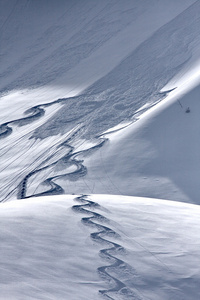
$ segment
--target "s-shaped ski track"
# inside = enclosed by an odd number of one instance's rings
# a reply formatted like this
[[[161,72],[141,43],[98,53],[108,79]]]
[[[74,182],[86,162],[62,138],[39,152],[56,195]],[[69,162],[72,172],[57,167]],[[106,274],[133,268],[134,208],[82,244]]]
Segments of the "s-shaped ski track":
[[[126,286],[126,284],[110,273],[113,271],[117,274],[118,272],[130,270],[131,266],[121,259],[117,258],[114,254],[123,254],[125,251],[124,247],[119,244],[109,240],[108,237],[120,238],[119,234],[112,229],[104,225],[99,224],[99,222],[105,223],[109,223],[110,220],[98,213],[93,211],[95,209],[102,208],[99,204],[88,199],[88,195],[83,195],[74,199],[82,204],[72,206],[73,211],[80,213],[89,214],[89,217],[83,217],[81,221],[85,226],[95,227],[98,231],[94,232],[90,234],[91,239],[101,244],[107,244],[109,248],[104,248],[99,251],[99,255],[111,263],[108,265],[102,266],[97,269],[98,273],[104,280],[109,282],[113,286],[109,289],[105,290],[99,290],[99,293],[106,298],[113,300],[117,299],[138,300],[142,300],[142,298],[134,293],[131,289]]]

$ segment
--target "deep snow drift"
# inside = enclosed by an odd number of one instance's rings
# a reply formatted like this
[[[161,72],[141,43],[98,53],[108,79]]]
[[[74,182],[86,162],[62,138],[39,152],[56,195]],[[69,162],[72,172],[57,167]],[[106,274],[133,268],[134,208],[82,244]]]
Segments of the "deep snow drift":
[[[199,100],[200,86],[200,63],[199,59],[200,43],[200,2],[192,0],[148,0],[56,1],[0,0],[0,165],[1,237],[0,266],[0,299],[68,299],[76,300],[109,298],[116,300],[121,299],[182,300],[199,299],[199,281],[200,277],[199,258],[199,196],[200,158],[199,154],[200,108]],[[127,197],[121,195],[139,196],[143,198]]]

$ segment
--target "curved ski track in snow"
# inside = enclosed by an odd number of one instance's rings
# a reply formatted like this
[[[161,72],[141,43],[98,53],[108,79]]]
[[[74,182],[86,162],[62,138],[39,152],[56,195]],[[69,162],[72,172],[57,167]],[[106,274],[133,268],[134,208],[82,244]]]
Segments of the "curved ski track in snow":
[[[44,162],[46,165],[43,167],[39,166],[35,168],[25,176],[18,186],[18,190],[17,195],[19,199],[29,198],[31,197],[51,195],[59,194],[63,194],[64,192],[63,188],[53,181],[57,179],[63,177],[63,178],[75,180],[81,177],[86,175],[88,169],[83,165],[83,161],[76,159],[76,156],[96,149],[102,147],[107,139],[99,136],[96,137],[97,143],[93,146],[87,149],[80,151],[74,152],[74,147],[69,144],[81,129],[77,129],[66,141],[62,142],[59,146],[64,146],[68,149],[66,154],[52,163],[48,164],[48,160],[52,160],[51,159],[54,155],[49,156]],[[60,160],[65,163],[70,163],[70,165],[76,167],[75,171],[53,176],[46,179],[41,183],[49,187],[47,191],[27,196],[27,184],[29,179],[34,175],[57,164]],[[63,99],[59,99],[52,102],[38,105],[26,110],[24,114],[29,116],[9,121],[0,125],[0,139],[5,138],[13,132],[12,128],[12,124],[19,126],[23,126],[29,124],[45,115],[45,108],[54,104],[64,102],[68,100],[68,98]]]
[[[97,141],[96,145],[84,150],[74,152],[74,147],[69,144],[79,129],[69,138],[58,146],[64,146],[68,149],[66,154],[52,163],[52,162],[48,164],[54,154],[48,157],[45,161],[45,166],[39,166],[27,174],[18,186],[18,198],[21,199],[33,197],[59,194],[63,194],[64,192],[63,188],[55,182],[55,180],[62,177],[68,179],[76,180],[76,179],[86,175],[88,169],[83,165],[83,161],[76,158],[79,155],[103,146],[107,139],[100,136],[96,137]],[[114,256],[114,253],[122,253],[126,250],[122,246],[103,237],[104,236],[108,236],[116,238],[120,236],[115,231],[108,227],[97,223],[98,221],[103,222],[109,222],[109,220],[102,215],[92,211],[92,209],[100,207],[100,205],[92,201],[86,199],[86,196],[81,196],[75,199],[83,204],[79,205],[75,205],[71,208],[77,212],[86,213],[93,216],[82,218],[82,222],[87,225],[97,228],[99,230],[90,234],[91,238],[96,242],[109,245],[110,246],[99,251],[101,257],[109,261],[110,265],[102,266],[98,268],[98,272],[103,279],[112,283],[112,288],[105,290],[99,290],[100,294],[108,299],[114,300],[115,295],[128,299],[135,299],[134,293],[120,280],[111,274],[112,272],[116,273],[116,270],[125,271],[130,269],[131,267],[122,260]],[[50,188],[46,191],[35,194],[27,195],[27,184],[29,179],[36,174],[55,165],[60,160],[76,167],[75,171],[53,176],[46,179],[42,182]],[[43,116],[45,113],[45,107],[52,105],[59,102],[65,101],[67,99],[59,99],[54,102],[35,106],[29,109],[24,113],[29,115],[28,116],[7,122],[0,125],[0,138],[4,138],[12,133],[12,124],[19,126],[23,126],[28,124]],[[140,298],[136,298],[140,300]]]
[[[100,205],[97,203],[87,199],[87,195],[83,195],[73,199],[76,201],[81,202],[81,204],[72,206],[72,208],[75,212],[87,214],[92,215],[89,217],[83,217],[82,220],[83,224],[94,228],[95,227],[98,231],[90,234],[91,239],[101,244],[107,244],[109,248],[100,249],[99,255],[103,258],[110,262],[110,265],[101,266],[97,270],[100,276],[105,280],[112,284],[112,288],[105,290],[100,290],[99,293],[108,299],[116,300],[114,299],[134,299],[141,300],[141,298],[135,295],[135,294],[131,289],[127,287],[125,283],[118,279],[114,276],[109,273],[113,271],[116,273],[120,270],[125,272],[131,268],[126,262],[121,259],[117,258],[114,254],[123,254],[125,251],[124,247],[116,243],[109,240],[105,236],[109,237],[120,238],[119,234],[110,228],[106,226],[99,224],[99,222],[108,223],[109,219],[100,214],[93,211],[93,209],[100,208]],[[117,298],[114,298],[116,294]]]
[[[63,101],[67,99],[59,99],[50,103],[42,104],[40,104],[29,109],[24,112],[25,115],[30,114],[26,117],[24,117],[6,122],[2,124],[0,124],[0,139],[12,134],[13,130],[12,131],[12,126],[8,126],[14,124],[14,125],[23,126],[29,124],[43,116],[45,114],[45,110],[44,108]]]
[[[68,139],[65,143],[65,146],[69,148],[69,150],[67,154],[54,162],[44,167],[35,170],[26,175],[22,181],[21,182],[18,188],[18,198],[21,199],[33,197],[45,196],[50,195],[54,195],[63,194],[64,192],[63,188],[59,185],[54,182],[55,179],[62,178],[71,179],[75,180],[86,175],[87,173],[87,169],[83,164],[83,160],[80,160],[76,159],[76,156],[95,149],[102,147],[106,140],[105,138],[101,138],[97,143],[97,144],[90,148],[85,150],[79,151],[73,153],[74,148],[70,145],[68,143]],[[50,189],[46,191],[37,194],[33,194],[29,196],[26,195],[27,185],[28,179],[30,179],[33,175],[42,171],[56,164],[61,160],[65,162],[75,166],[77,170],[67,173],[53,176],[48,178],[43,182],[42,183],[50,187]]]

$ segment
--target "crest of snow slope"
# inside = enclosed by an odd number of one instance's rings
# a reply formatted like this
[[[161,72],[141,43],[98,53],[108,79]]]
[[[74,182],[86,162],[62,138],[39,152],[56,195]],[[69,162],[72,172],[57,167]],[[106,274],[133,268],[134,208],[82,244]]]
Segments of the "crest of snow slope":
[[[199,99],[200,92],[199,77],[198,72],[195,78],[187,82],[175,90],[161,103],[144,114],[137,122],[122,130],[116,133],[108,135],[110,141],[101,150],[86,161],[88,168],[88,182],[92,182],[92,178],[97,174],[99,181],[94,183],[93,191],[97,192],[105,187],[105,190],[110,188],[117,194],[121,193],[124,194],[154,197],[195,203],[199,204],[200,152],[199,153],[200,141],[199,133],[200,129],[200,104]],[[190,113],[185,113],[188,106],[190,109]]]
[[[78,205],[71,195],[35,198],[30,200],[13,201],[1,204],[0,216],[1,220],[0,234],[1,244],[0,267],[0,299],[5,300],[30,299],[55,299],[86,300],[101,299],[99,290],[108,290],[113,288],[113,281],[108,282],[98,275],[97,268],[112,265],[112,260],[104,260],[98,254],[100,250],[109,248],[108,243],[95,242],[90,239],[90,233],[100,230],[92,226],[85,226],[81,221],[81,217],[89,217],[88,213],[77,213],[71,209],[73,205]],[[97,202],[100,206],[90,210],[98,213],[107,218],[109,222],[105,223],[100,220],[96,222],[107,226],[121,236],[115,237],[103,234],[105,238],[124,247],[125,253],[115,252],[111,254],[123,262],[123,267],[107,269],[108,273],[120,280],[124,285],[123,291],[113,292],[107,292],[110,299],[187,300],[199,298],[199,289],[200,271],[199,262],[200,256],[199,252],[200,242],[199,234],[200,224],[200,207],[195,205],[151,199],[105,195],[92,195],[84,198]],[[129,291],[129,295],[125,291]]]

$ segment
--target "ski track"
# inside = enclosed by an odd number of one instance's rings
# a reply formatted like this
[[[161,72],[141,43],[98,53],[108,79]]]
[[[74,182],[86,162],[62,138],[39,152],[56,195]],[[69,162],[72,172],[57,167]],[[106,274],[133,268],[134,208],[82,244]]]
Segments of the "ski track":
[[[61,177],[71,180],[76,180],[81,177],[86,175],[88,169],[83,165],[83,161],[76,158],[79,155],[101,147],[103,146],[107,139],[100,136],[96,136],[97,142],[94,146],[87,149],[75,152],[74,151],[74,147],[69,144],[80,129],[79,129],[69,138],[57,146],[59,147],[64,146],[68,149],[66,154],[52,163],[48,163],[54,155],[54,153],[49,156],[43,163],[26,175],[17,187],[18,191],[17,193],[18,199],[59,194],[63,194],[64,192],[63,188],[54,181]],[[140,300],[141,298],[135,298],[135,294],[121,281],[109,273],[114,272],[117,270],[127,270],[131,268],[122,260],[114,256],[114,253],[122,253],[126,250],[122,246],[103,237],[104,236],[108,236],[116,238],[120,236],[116,232],[107,226],[98,224],[97,222],[109,222],[109,220],[102,215],[91,210],[92,209],[101,207],[98,203],[88,200],[86,196],[81,196],[76,198],[74,200],[81,202],[81,205],[75,205],[71,208],[76,212],[79,212],[93,215],[89,217],[83,217],[82,220],[83,224],[97,228],[99,231],[91,233],[91,239],[102,244],[106,244],[110,246],[99,251],[99,255],[110,262],[110,265],[102,266],[97,269],[98,273],[104,280],[109,282],[113,286],[109,289],[99,291],[100,294],[108,299],[116,300],[113,295],[117,295],[121,300],[125,295],[125,299],[136,299]],[[61,160],[65,163],[75,166],[77,170],[47,178],[41,183],[48,186],[48,190],[40,193],[27,195],[27,184],[29,179],[34,175],[53,166]],[[0,125],[0,138],[5,138],[12,133],[12,124],[19,126],[24,126],[45,115],[45,107],[52,105],[59,102],[65,101],[67,99],[59,99],[50,103],[35,106],[25,111],[25,117],[7,122]]]
[[[55,154],[50,155],[43,163],[47,163],[47,165],[43,167],[39,166],[27,174],[20,183],[17,188],[18,192],[17,193],[18,199],[21,199],[33,197],[50,195],[63,194],[64,192],[63,188],[53,181],[59,178],[64,177],[67,179],[77,180],[79,178],[86,175],[88,169],[83,165],[83,161],[76,159],[76,156],[95,149],[99,148],[103,146],[107,139],[100,136],[96,136],[97,144],[87,149],[80,151],[74,152],[74,148],[69,144],[75,137],[80,130],[79,128],[66,141],[57,146],[57,147],[65,145],[69,149],[67,153],[62,157],[53,162],[48,164],[48,162]],[[53,176],[46,179],[41,183],[49,187],[47,191],[27,196],[27,184],[29,179],[34,175],[57,164],[60,161],[73,165],[77,168],[75,171],[60,175]],[[12,124],[19,126],[27,125],[44,116],[45,112],[45,107],[53,105],[57,103],[62,103],[68,100],[70,98],[65,98],[61,99],[58,99],[50,103],[40,104],[29,109],[23,113],[28,116],[6,122],[7,123],[0,124],[0,139],[5,138],[13,132],[12,128]]]
[[[36,169],[28,173],[21,182],[18,187],[18,198],[21,199],[34,197],[63,194],[64,192],[63,188],[59,185],[53,181],[59,178],[65,178],[69,180],[76,180],[81,177],[85,176],[87,173],[87,169],[83,164],[83,160],[80,160],[76,159],[76,156],[88,152],[92,150],[97,149],[103,146],[107,139],[103,138],[99,139],[96,145],[85,150],[79,151],[73,153],[74,148],[68,144],[69,140],[71,140],[71,136],[64,144],[65,144],[65,146],[69,148],[69,150],[67,154],[59,159],[52,163],[47,165],[47,166]],[[38,173],[55,165],[62,160],[65,164],[70,163],[70,164],[75,166],[76,170],[75,171],[47,178],[46,180],[41,183],[45,185],[46,185],[50,187],[50,189],[46,191],[28,196],[26,195],[27,189],[27,183],[30,178],[37,173]],[[52,157],[50,157],[46,160],[48,160]]]
[[[83,151],[75,152],[75,150],[70,144],[74,139],[78,132],[85,129],[84,120],[80,128],[63,144],[72,150],[64,156],[52,164],[47,162],[54,154],[48,157],[48,159],[44,162],[49,165],[44,167],[44,163],[41,164],[28,171],[26,175],[22,180],[23,181],[17,183],[17,195],[19,199],[35,196],[50,195],[61,194],[65,191],[54,181],[57,179],[63,177],[74,180],[76,180],[80,177],[84,176],[87,172],[87,168],[83,166],[82,161],[76,159],[76,156],[85,152],[102,146],[106,140],[103,136],[98,134],[94,135],[94,137],[97,142],[95,146]],[[13,133],[12,125],[15,125],[21,127],[29,124],[39,119],[45,115],[45,108],[59,103],[64,105],[69,101],[77,99],[85,95],[73,97],[65,98],[61,98],[48,103],[40,104],[32,107],[25,111],[24,114],[26,116],[16,119],[0,124],[0,139],[4,139]],[[48,168],[52,167],[61,160],[71,164],[76,167],[76,171],[68,173],[62,175],[58,175],[45,179],[41,184],[48,186],[50,190],[40,193],[27,196],[27,184],[30,178],[34,175]],[[132,114],[132,118],[131,122],[135,122],[140,114],[147,110],[151,107],[155,105],[163,99],[162,98],[147,107],[136,111]],[[92,103],[93,105],[86,111],[84,111],[84,117],[87,118],[87,115],[93,112],[100,104],[95,102],[88,101],[84,104]],[[66,122],[68,123],[76,121],[75,124],[80,124],[82,116],[78,115],[73,117]],[[160,93],[164,97],[170,92],[174,89]],[[34,137],[37,138],[36,132],[40,126],[34,131]],[[0,202],[4,201],[9,194],[7,194]],[[20,155],[24,156],[22,153]]]
[[[27,174],[21,181],[10,193],[12,193],[16,191],[18,199],[22,199],[34,197],[53,195],[64,194],[64,189],[58,184],[55,181],[60,178],[73,181],[77,180],[87,174],[87,169],[82,162],[85,162],[77,157],[86,154],[96,149],[101,148],[108,139],[101,135],[96,135],[96,144],[86,149],[75,152],[75,148],[71,144],[83,128],[81,127],[75,129],[71,135],[63,142],[57,143],[56,148],[62,147],[66,147],[66,154],[56,159],[53,151],[49,156],[30,171],[27,171]],[[97,268],[97,271],[104,280],[109,283],[110,288],[103,290],[99,290],[99,294],[106,299],[117,300],[143,300],[144,298],[140,291],[134,286],[134,291],[129,288],[124,281],[126,279],[127,273],[131,274],[135,273],[134,269],[122,259],[116,257],[115,255],[125,253],[125,248],[119,244],[108,239],[108,237],[115,238],[120,238],[119,234],[112,229],[99,223],[109,223],[111,220],[92,210],[102,208],[98,203],[88,200],[86,195],[84,195],[73,199],[82,203],[79,205],[73,205],[72,210],[79,213],[90,214],[91,216],[82,218],[83,224],[97,229],[98,230],[90,234],[92,240],[103,245],[104,244],[108,245],[108,248],[104,248],[99,251],[99,256],[111,263],[108,265],[104,265]],[[58,99],[50,103],[40,104],[25,111],[25,117],[9,121],[0,125],[0,139],[5,138],[13,132],[12,128],[12,124],[19,126],[27,125],[40,118],[45,115],[45,107],[53,105],[57,103],[62,103],[68,100],[70,98],[65,98],[63,99]],[[75,170],[49,177],[38,183],[47,186],[47,190],[39,193],[28,193],[28,182],[33,176],[51,168],[55,166],[59,162],[66,164],[66,170],[68,165],[75,167]]]
[[[12,126],[8,126],[14,124],[19,126],[23,126],[31,123],[36,120],[40,118],[45,114],[45,110],[44,108],[66,100],[67,99],[59,99],[50,103],[42,104],[40,104],[29,109],[24,112],[25,115],[30,114],[29,116],[9,121],[4,123],[0,125],[0,139],[4,138],[11,134],[12,134],[13,130],[12,131]]]
[[[114,254],[123,254],[125,251],[124,247],[119,244],[109,240],[104,236],[109,237],[120,238],[119,234],[112,229],[104,225],[99,224],[99,222],[105,223],[109,223],[111,221],[99,213],[92,211],[102,207],[97,203],[87,199],[88,197],[87,195],[83,195],[74,199],[82,204],[72,206],[72,210],[77,213],[90,214],[91,216],[82,218],[82,223],[87,226],[94,227],[99,231],[91,233],[90,236],[92,240],[101,244],[107,244],[108,248],[101,249],[99,252],[99,256],[111,263],[108,265],[102,266],[97,269],[99,274],[104,280],[109,282],[112,288],[104,290],[99,290],[99,293],[106,298],[114,300],[117,299],[132,299],[143,300],[138,294],[137,295],[120,280],[114,276],[109,273],[113,271],[118,274],[118,271],[123,272],[130,270],[131,266],[121,259],[117,258]]]

